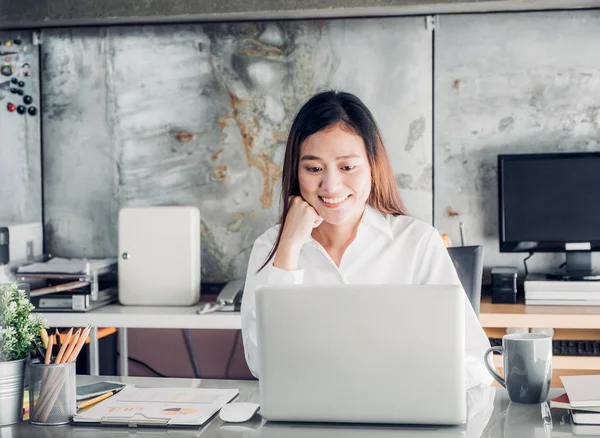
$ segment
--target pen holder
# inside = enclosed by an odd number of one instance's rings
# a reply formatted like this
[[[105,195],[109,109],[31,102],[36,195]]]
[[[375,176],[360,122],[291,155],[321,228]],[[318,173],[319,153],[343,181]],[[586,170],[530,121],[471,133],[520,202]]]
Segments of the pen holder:
[[[29,375],[30,417],[30,423],[38,425],[60,425],[69,423],[76,412],[76,362],[46,365],[35,361],[28,362]]]

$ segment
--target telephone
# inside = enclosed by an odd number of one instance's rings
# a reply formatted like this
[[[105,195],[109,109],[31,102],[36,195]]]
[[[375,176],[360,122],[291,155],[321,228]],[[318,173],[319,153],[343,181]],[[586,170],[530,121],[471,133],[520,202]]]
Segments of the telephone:
[[[234,311],[239,310],[241,303],[242,296],[244,287],[244,280],[235,280],[228,282],[219,294],[217,298],[217,302],[219,305],[219,310],[224,311]]]

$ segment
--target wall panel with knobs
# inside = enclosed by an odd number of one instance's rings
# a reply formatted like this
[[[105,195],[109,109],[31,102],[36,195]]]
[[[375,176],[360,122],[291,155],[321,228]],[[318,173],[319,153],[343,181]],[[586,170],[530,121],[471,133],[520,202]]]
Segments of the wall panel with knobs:
[[[39,64],[39,46],[34,43],[34,34],[30,31],[1,31],[0,36],[0,222],[7,223],[42,221],[41,152],[41,139],[39,109],[40,105]]]

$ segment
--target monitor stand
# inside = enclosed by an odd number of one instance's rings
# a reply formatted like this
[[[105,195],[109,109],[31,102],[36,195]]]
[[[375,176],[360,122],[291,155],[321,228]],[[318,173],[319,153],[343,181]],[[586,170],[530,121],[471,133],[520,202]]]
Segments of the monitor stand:
[[[547,278],[554,280],[571,281],[600,281],[600,271],[592,270],[591,255],[591,251],[566,251],[566,264],[565,271],[547,274]]]

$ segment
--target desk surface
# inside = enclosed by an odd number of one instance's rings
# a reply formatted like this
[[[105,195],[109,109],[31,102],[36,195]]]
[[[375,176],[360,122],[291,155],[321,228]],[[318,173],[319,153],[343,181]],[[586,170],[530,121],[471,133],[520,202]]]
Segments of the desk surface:
[[[99,436],[106,438],[130,437],[169,437],[244,438],[290,437],[295,438],[413,437],[447,438],[456,437],[476,438],[533,437],[569,437],[574,436],[567,411],[558,409],[551,409],[552,423],[552,431],[547,421],[545,426],[541,405],[529,405],[510,403],[505,390],[490,387],[471,390],[468,395],[470,413],[468,424],[458,427],[380,426],[327,425],[292,423],[272,423],[263,421],[258,414],[249,422],[238,424],[226,424],[216,417],[202,429],[181,429],[171,430],[156,428],[129,429],[125,427],[52,426],[48,427],[32,426],[27,422],[0,428],[0,437],[20,437],[45,438],[52,437],[91,438]],[[104,380],[120,380],[148,387],[172,386],[187,387],[223,388],[239,388],[240,392],[239,401],[259,401],[258,382],[250,381],[139,378],[78,376],[78,385]],[[551,390],[550,397],[560,395],[561,390]]]

